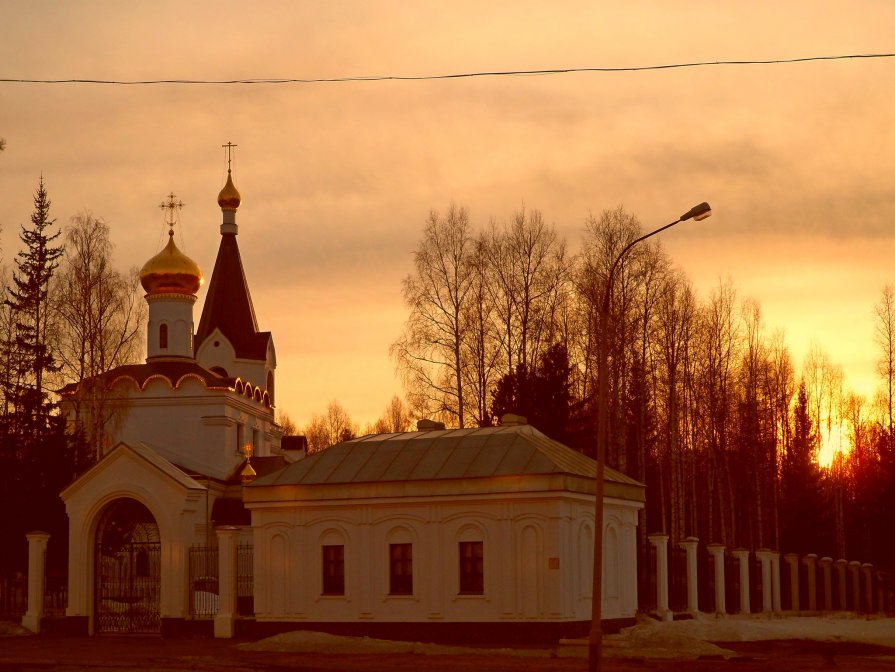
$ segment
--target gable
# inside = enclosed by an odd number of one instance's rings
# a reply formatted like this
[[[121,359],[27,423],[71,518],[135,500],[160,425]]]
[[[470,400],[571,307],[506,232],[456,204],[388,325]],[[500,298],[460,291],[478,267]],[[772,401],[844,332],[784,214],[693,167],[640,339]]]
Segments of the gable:
[[[139,484],[140,488],[152,491],[163,492],[167,491],[182,497],[191,492],[205,491],[206,487],[197,482],[181,470],[146,446],[133,446],[120,442],[116,447],[61,492],[60,497],[66,502],[84,497],[95,498],[106,492],[115,491],[126,491],[130,484]]]

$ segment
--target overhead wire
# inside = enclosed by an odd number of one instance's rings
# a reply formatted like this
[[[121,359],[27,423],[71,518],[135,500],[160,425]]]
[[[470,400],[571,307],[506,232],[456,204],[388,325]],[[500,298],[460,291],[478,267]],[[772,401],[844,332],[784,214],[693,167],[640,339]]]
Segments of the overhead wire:
[[[359,82],[449,80],[485,77],[520,76],[543,76],[578,73],[616,73],[653,71],[715,66],[777,65],[824,61],[834,61],[854,59],[881,59],[895,57],[895,53],[868,53],[864,54],[832,55],[759,60],[731,60],[699,61],[641,66],[553,68],[549,69],[476,71],[470,72],[418,75],[351,76],[311,78],[252,78],[230,79],[164,79],[122,80],[83,78],[56,79],[18,78],[0,78],[0,84],[87,84],[128,86],[145,85],[266,85],[342,83]]]

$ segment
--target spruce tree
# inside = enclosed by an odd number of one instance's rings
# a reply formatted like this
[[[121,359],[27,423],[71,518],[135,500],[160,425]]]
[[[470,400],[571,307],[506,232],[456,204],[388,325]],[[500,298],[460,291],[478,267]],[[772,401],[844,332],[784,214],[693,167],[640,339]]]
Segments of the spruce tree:
[[[829,534],[823,523],[825,503],[822,494],[821,473],[816,461],[819,442],[809,411],[809,402],[806,387],[803,381],[799,386],[793,413],[793,435],[783,461],[781,478],[782,482],[783,508],[781,514],[781,539],[785,550],[800,553],[811,553],[824,554],[831,553]]]
[[[12,285],[7,288],[8,296],[4,302],[15,313],[15,336],[14,345],[18,374],[6,396],[13,401],[18,430],[26,435],[35,433],[46,427],[49,411],[46,394],[44,390],[45,374],[58,370],[49,340],[49,284],[63,251],[62,246],[53,244],[61,233],[50,231],[56,221],[49,218],[50,201],[41,175],[38,189],[34,197],[34,208],[30,226],[23,225],[20,236],[24,249],[19,252],[16,260]]]

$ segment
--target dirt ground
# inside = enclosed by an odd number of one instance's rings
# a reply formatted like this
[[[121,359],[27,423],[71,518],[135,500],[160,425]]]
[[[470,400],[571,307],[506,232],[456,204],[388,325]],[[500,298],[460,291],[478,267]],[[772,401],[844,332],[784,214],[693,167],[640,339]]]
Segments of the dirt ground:
[[[49,670],[63,672],[98,670],[109,672],[157,671],[246,672],[289,670],[308,672],[343,670],[347,672],[401,672],[405,671],[446,672],[584,672],[587,662],[580,658],[454,655],[311,653],[254,651],[241,648],[239,641],[207,639],[162,639],[155,637],[103,637],[85,638],[18,636],[0,638],[0,671]],[[603,668],[607,672],[669,672],[733,670],[780,672],[827,669],[872,672],[879,670],[895,670],[895,650],[865,645],[790,642],[725,643],[725,647],[739,654],[732,659],[662,660],[635,658],[606,658]]]

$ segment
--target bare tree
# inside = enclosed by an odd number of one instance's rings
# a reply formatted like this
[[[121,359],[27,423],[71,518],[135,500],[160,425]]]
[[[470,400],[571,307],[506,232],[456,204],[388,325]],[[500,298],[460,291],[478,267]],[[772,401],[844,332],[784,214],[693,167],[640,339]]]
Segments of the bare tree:
[[[607,330],[609,365],[608,381],[609,395],[607,462],[626,471],[627,426],[623,421],[624,402],[628,396],[631,372],[636,351],[635,336],[640,326],[636,309],[640,285],[642,260],[649,255],[649,246],[636,247],[627,254],[616,269],[608,325],[599,324],[599,309],[610,270],[615,260],[624,248],[641,234],[640,222],[636,217],[619,206],[612,210],[604,210],[599,217],[590,216],[586,222],[586,237],[577,281],[578,293],[588,307],[589,327],[587,334],[590,350],[595,354],[600,330]],[[590,379],[587,386],[591,392],[597,390],[596,371],[592,368],[587,372]]]
[[[308,454],[315,453],[337,443],[355,438],[357,429],[347,412],[337,401],[333,400],[329,404],[325,413],[321,415],[314,414],[304,432],[308,442]]]
[[[474,275],[469,271],[474,248],[470,233],[467,209],[451,204],[444,216],[435,211],[431,212],[421,240],[414,254],[415,272],[403,281],[404,299],[410,310],[403,334],[390,348],[417,412],[437,414],[461,428],[466,424],[465,371],[468,365],[464,347],[468,331],[468,301],[472,291]]]
[[[411,415],[407,406],[398,395],[394,395],[385,408],[382,415],[368,428],[370,433],[396,433],[410,431],[412,423]]]
[[[138,273],[135,268],[124,274],[113,267],[110,229],[106,222],[88,212],[83,212],[72,218],[65,232],[64,258],[55,279],[55,311],[61,383],[78,383],[78,391],[72,400],[77,420],[88,445],[94,447],[100,456],[107,442],[110,426],[124,409],[124,398],[113,395],[107,386],[102,374],[120,365],[136,362],[141,354],[145,319],[145,305],[138,291]]]
[[[465,382],[464,386],[466,403],[471,420],[478,426],[491,425],[490,408],[491,396],[503,359],[499,329],[495,323],[492,287],[494,279],[490,242],[486,235],[480,234],[473,242],[474,250],[469,263],[471,286],[465,311],[466,336],[464,340],[464,349],[468,365],[464,368]]]
[[[713,507],[717,501],[720,541],[728,545],[738,540],[735,511],[734,478],[731,461],[734,395],[733,390],[736,363],[738,359],[740,327],[736,309],[736,294],[732,281],[719,284],[702,311],[699,349],[700,368],[698,372],[700,403],[704,415],[701,433],[708,452],[708,465],[710,488],[709,498],[708,538],[715,539]]]
[[[19,383],[18,376],[21,370],[17,363],[17,352],[15,346],[16,324],[15,314],[11,307],[4,301],[0,300],[0,396],[0,417],[6,418],[13,410],[13,401],[7,391],[15,388]],[[11,279],[8,267],[2,266],[0,270],[0,296],[6,296]]]
[[[773,451],[771,460],[774,476],[774,488],[772,494],[773,530],[773,548],[780,548],[780,517],[779,513],[780,491],[780,476],[785,455],[789,449],[791,434],[790,410],[796,390],[795,375],[791,356],[785,344],[783,331],[776,331],[769,341],[769,355],[770,367],[766,383],[767,389],[766,394],[769,400],[769,423],[774,430]]]
[[[879,351],[880,357],[877,363],[877,370],[882,378],[885,394],[887,421],[888,441],[891,449],[893,445],[893,412],[895,412],[895,399],[893,399],[893,387],[895,387],[895,289],[887,283],[882,290],[879,302],[874,306],[874,314],[876,318],[875,329],[875,338]]]
[[[655,346],[664,413],[664,468],[660,476],[667,480],[670,509],[663,517],[663,526],[675,540],[686,537],[687,472],[684,438],[681,434],[681,415],[687,411],[683,403],[685,379],[684,370],[696,314],[696,304],[690,283],[680,274],[670,274],[664,283],[661,298],[656,307],[656,331]]]
[[[555,341],[557,330],[557,311],[567,277],[566,270],[568,265],[565,242],[558,237],[554,227],[546,224],[539,210],[527,211],[523,208],[514,214],[510,222],[501,227],[492,224],[490,239],[490,255],[492,270],[492,291],[506,368],[505,374],[517,373],[517,366],[527,373],[535,366],[541,354]]]
[[[278,409],[276,413],[277,422],[282,430],[283,436],[294,436],[298,434],[299,428],[289,414],[282,410]]]
[[[841,428],[841,419],[839,411],[843,397],[843,386],[844,376],[841,366],[832,364],[828,353],[816,342],[811,344],[802,370],[811,407],[811,418],[820,441],[818,454],[815,458],[831,458],[838,447]]]

